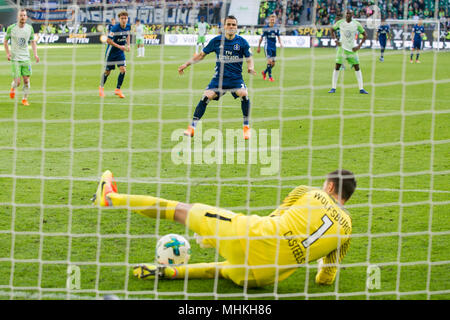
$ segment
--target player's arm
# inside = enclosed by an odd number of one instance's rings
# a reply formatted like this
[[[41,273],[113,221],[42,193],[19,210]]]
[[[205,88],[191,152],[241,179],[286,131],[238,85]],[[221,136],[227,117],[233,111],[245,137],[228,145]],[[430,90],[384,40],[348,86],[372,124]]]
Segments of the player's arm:
[[[129,33],[126,40],[127,45],[126,43],[126,45],[125,49],[128,53],[130,50],[130,46],[131,36]]]
[[[336,32],[334,31],[336,31],[335,27],[332,27],[331,30],[331,37],[334,41],[335,39],[335,42],[337,46],[341,46],[341,44],[339,40],[338,40],[336,36]]]
[[[183,74],[185,69],[191,65],[199,62],[205,58],[206,54],[204,51],[200,51],[200,53],[194,55],[192,58],[182,65],[178,67],[178,71],[181,76]]]
[[[38,62],[39,64],[40,59],[37,53],[37,45],[35,40],[32,40],[31,43],[32,50],[37,64]]]
[[[262,35],[259,40],[258,44],[257,53],[260,53],[260,47],[263,40],[263,35]]]
[[[6,54],[7,60],[10,61],[11,59],[11,54],[9,50],[8,40],[5,36],[4,45],[4,46]]]
[[[283,48],[283,44],[282,43],[281,38],[278,34],[277,38],[278,38],[279,45],[280,43],[280,48]]]
[[[123,51],[125,51],[125,46],[120,45],[116,43],[110,38],[108,36],[107,40],[107,44],[108,44],[117,48]]]
[[[6,54],[7,60],[10,61],[11,59],[11,54],[9,49],[9,45],[8,42],[11,36],[11,31],[10,26],[7,30],[4,40],[4,46]]]
[[[318,271],[315,278],[315,283],[323,285],[331,285],[334,281],[336,276],[337,270],[337,266],[343,259],[348,251],[350,244],[350,238],[338,248],[330,253],[322,259],[319,260],[319,266]]]
[[[256,75],[256,72],[254,68],[254,61],[252,57],[253,56],[250,56],[246,58],[247,67],[248,71],[249,74]]]
[[[354,48],[351,50],[354,52],[359,51],[362,46],[366,40],[367,38],[367,34],[362,26],[358,22],[358,32],[363,35],[363,38],[358,45]]]

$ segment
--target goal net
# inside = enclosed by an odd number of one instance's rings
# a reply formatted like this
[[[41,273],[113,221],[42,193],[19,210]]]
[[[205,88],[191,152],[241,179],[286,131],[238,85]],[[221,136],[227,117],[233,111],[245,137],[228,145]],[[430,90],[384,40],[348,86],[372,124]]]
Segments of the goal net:
[[[422,19],[424,28],[421,49],[413,52],[411,34],[418,20],[386,18],[390,30],[382,61],[377,33],[385,9],[395,7],[394,1],[376,1],[367,5],[352,1],[238,1],[4,1],[0,1],[1,85],[0,124],[0,299],[194,299],[450,299],[450,245],[449,129],[450,39],[448,29],[449,1],[424,1],[431,18]],[[111,169],[120,193],[150,196],[190,203],[201,203],[248,215],[267,216],[278,208],[288,194],[299,185],[321,188],[329,172],[343,168],[354,172],[358,188],[345,206],[352,218],[351,244],[332,285],[317,285],[318,261],[294,264],[296,271],[282,282],[278,273],[274,283],[255,289],[245,278],[241,286],[220,277],[218,271],[206,279],[139,279],[133,276],[133,266],[144,263],[155,263],[156,242],[166,234],[180,234],[191,242],[190,263],[224,262],[217,248],[200,248],[193,231],[172,221],[138,215],[130,206],[99,208],[90,202],[103,172]],[[210,100],[192,138],[183,136],[215,72],[216,58],[214,51],[179,75],[178,68],[204,48],[199,41],[201,16],[208,25],[204,45],[223,31],[223,18],[232,14],[238,19],[238,34],[250,44],[256,75],[249,74],[245,57],[242,72],[250,103],[250,140],[243,140],[243,100],[226,93],[218,101]],[[6,59],[4,43],[10,26],[16,23],[19,6],[27,10],[28,23],[33,27],[39,63],[29,47],[31,72],[27,107],[21,102],[26,91],[23,78],[10,99],[13,63]],[[354,66],[345,61],[338,72],[336,91],[330,94],[338,49],[329,29],[349,7],[368,35],[358,54],[361,80]],[[126,52],[126,72],[117,65],[104,80],[108,36],[115,35],[111,20],[124,10],[128,13],[131,36],[130,50]],[[276,61],[270,72],[261,36],[271,14],[276,14],[282,47],[277,39]],[[415,1],[406,1],[401,9],[406,13],[415,9]],[[143,26],[142,41],[136,41],[136,20]],[[283,270],[278,257],[267,267]],[[286,237],[278,234],[277,250]],[[122,98],[114,91],[121,82]],[[360,93],[359,79],[368,94]],[[252,273],[247,262],[239,266]],[[98,95],[103,82],[104,98]]]

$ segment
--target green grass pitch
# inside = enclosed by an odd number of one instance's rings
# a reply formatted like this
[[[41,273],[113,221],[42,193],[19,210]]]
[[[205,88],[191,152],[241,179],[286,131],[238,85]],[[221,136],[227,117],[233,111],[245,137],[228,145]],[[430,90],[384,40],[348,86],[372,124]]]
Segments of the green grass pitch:
[[[145,59],[134,58],[135,51],[127,54],[127,72],[123,88],[125,100],[113,95],[119,71],[113,71],[106,84],[104,101],[98,95],[104,46],[79,46],[73,47],[38,47],[41,63],[33,65],[29,108],[20,104],[21,88],[15,100],[8,99],[10,64],[4,59],[0,63],[4,76],[0,77],[0,274],[0,299],[25,298],[64,299],[66,292],[67,268],[69,263],[80,268],[80,289],[72,292],[76,298],[98,297],[105,293],[113,293],[126,298],[201,299],[229,298],[284,299],[438,299],[450,299],[450,220],[449,183],[450,161],[450,53],[421,52],[421,64],[409,64],[409,52],[387,52],[384,64],[378,61],[379,51],[360,51],[361,67],[368,96],[359,94],[354,71],[347,66],[340,78],[337,94],[329,95],[335,49],[279,49],[273,84],[263,80],[260,73],[265,67],[264,55],[255,53],[256,76],[244,75],[251,99],[251,123],[253,129],[279,129],[281,146],[279,171],[272,176],[260,175],[261,164],[228,164],[174,165],[170,152],[177,142],[170,139],[173,131],[187,126],[203,90],[213,75],[214,59],[211,55],[179,77],[176,69],[193,54],[193,47],[147,47]],[[99,210],[91,206],[90,200],[102,171],[110,168],[117,179],[120,191],[138,194],[150,194],[179,201],[208,203],[248,214],[266,215],[274,209],[294,186],[301,184],[321,186],[324,175],[339,167],[347,168],[358,174],[358,189],[348,204],[353,220],[354,237],[335,284],[331,286],[319,286],[314,283],[316,263],[300,268],[291,277],[275,286],[245,290],[227,280],[143,281],[131,277],[131,265],[154,260],[155,235],[170,233],[187,234],[183,227],[174,223],[152,220],[124,210]],[[222,100],[210,103],[203,118],[203,128],[237,129],[242,127],[240,103],[227,94]],[[200,249],[192,239],[193,254],[190,262],[207,262],[216,259],[214,249]],[[380,267],[380,289],[366,289],[368,265]]]

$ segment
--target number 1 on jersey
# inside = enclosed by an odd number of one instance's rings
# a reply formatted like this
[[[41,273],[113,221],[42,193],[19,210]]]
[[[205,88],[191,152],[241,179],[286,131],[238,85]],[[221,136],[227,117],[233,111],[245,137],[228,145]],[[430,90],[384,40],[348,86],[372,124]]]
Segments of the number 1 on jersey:
[[[326,215],[324,215],[321,220],[323,221],[323,224],[312,234],[306,239],[302,241],[302,245],[306,248],[310,246],[322,236],[333,224],[333,223],[330,218]]]

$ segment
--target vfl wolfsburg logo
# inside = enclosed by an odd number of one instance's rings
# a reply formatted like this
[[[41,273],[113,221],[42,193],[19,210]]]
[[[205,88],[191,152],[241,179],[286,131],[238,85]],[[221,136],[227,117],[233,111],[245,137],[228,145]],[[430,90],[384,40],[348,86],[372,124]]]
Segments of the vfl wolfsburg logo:
[[[240,49],[240,48],[239,44],[235,44],[233,47],[234,50],[239,51]]]

